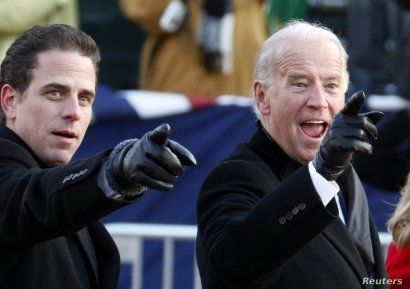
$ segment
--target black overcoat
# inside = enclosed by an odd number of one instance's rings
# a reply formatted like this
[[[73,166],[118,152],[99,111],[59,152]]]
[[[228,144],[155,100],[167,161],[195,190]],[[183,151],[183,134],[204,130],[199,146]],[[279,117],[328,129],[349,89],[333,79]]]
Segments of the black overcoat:
[[[120,261],[117,247],[105,228],[97,219],[126,204],[106,197],[97,184],[97,177],[102,161],[110,152],[105,151],[87,159],[48,169],[21,139],[5,126],[0,126],[0,289],[54,289],[58,288],[73,289],[91,288],[112,289],[117,288]]]
[[[265,135],[259,128],[249,142],[239,145],[231,156],[217,165],[210,173],[200,191],[197,208],[198,227],[197,246],[197,260],[204,289],[349,289],[372,288],[371,283],[386,283],[383,256],[377,232],[369,210],[363,188],[352,167],[337,181],[348,202],[348,227],[345,226],[338,216],[338,209],[334,199],[325,207],[314,187],[307,166],[301,166],[290,159],[281,148]],[[386,284],[375,288],[388,288]]]

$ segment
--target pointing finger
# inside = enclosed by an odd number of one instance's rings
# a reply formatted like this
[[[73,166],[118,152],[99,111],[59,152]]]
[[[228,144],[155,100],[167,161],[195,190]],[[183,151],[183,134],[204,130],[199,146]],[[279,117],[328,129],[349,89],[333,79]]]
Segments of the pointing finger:
[[[167,143],[167,147],[176,155],[183,165],[187,165],[191,166],[197,164],[196,160],[193,154],[188,150],[177,142],[169,139]]]
[[[363,103],[364,103],[365,95],[363,91],[358,91],[350,97],[350,98],[340,112],[341,113],[348,116],[357,115]]]
[[[149,139],[150,139],[155,143],[161,146],[163,146],[167,143],[167,139],[169,136],[171,132],[171,128],[170,128],[169,124],[165,123],[166,124],[162,124],[149,133]]]
[[[372,111],[365,113],[359,115],[364,116],[368,118],[375,124],[376,124],[384,117],[384,113],[379,111]]]

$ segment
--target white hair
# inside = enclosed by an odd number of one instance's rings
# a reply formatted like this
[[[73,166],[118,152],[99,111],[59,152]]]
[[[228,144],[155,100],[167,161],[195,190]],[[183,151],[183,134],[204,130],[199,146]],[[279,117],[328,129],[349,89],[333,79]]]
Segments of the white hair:
[[[257,54],[253,77],[253,81],[259,81],[263,86],[268,87],[274,85],[273,80],[275,69],[276,60],[289,49],[289,44],[290,44],[300,41],[323,40],[328,40],[334,43],[340,52],[344,74],[344,91],[347,91],[347,85],[349,82],[349,74],[347,70],[347,62],[348,56],[346,51],[339,38],[328,28],[318,23],[310,23],[299,20],[294,20],[289,22],[282,28],[270,36],[261,46]],[[253,109],[258,119],[261,116],[256,104],[254,92],[252,90],[252,95],[254,99],[254,104]]]

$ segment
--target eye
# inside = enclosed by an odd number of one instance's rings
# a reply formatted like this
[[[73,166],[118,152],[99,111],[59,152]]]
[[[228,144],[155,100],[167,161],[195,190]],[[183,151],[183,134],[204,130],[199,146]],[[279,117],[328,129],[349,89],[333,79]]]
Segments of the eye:
[[[299,81],[294,83],[293,82],[293,86],[298,89],[306,88],[308,87],[308,83],[307,82],[303,82]]]
[[[60,92],[57,90],[52,90],[48,91],[48,94],[51,96],[56,97],[60,96]]]
[[[307,87],[307,84],[306,83],[298,82],[293,85],[299,88],[303,88]]]
[[[334,83],[329,83],[331,84],[327,84],[326,87],[328,89],[333,90],[338,88],[338,85]]]
[[[51,89],[49,90],[48,90],[46,94],[49,99],[53,100],[57,100],[61,98],[62,97],[62,93],[59,90],[55,89]]]
[[[85,102],[83,103],[88,102],[89,102],[89,98],[86,96],[79,96],[79,101],[81,102]]]
[[[92,97],[87,95],[81,95],[78,97],[80,104],[87,105],[91,104],[92,102]]]

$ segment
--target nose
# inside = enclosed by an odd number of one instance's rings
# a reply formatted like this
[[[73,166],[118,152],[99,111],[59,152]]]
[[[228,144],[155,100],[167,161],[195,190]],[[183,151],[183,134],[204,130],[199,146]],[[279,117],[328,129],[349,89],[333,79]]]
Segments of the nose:
[[[71,96],[67,98],[62,109],[62,117],[65,119],[75,121],[79,120],[81,117],[81,109],[80,105],[76,96]]]
[[[323,88],[321,84],[316,84],[311,86],[312,88],[307,102],[307,106],[316,109],[324,109],[328,107],[328,102],[326,93]]]

